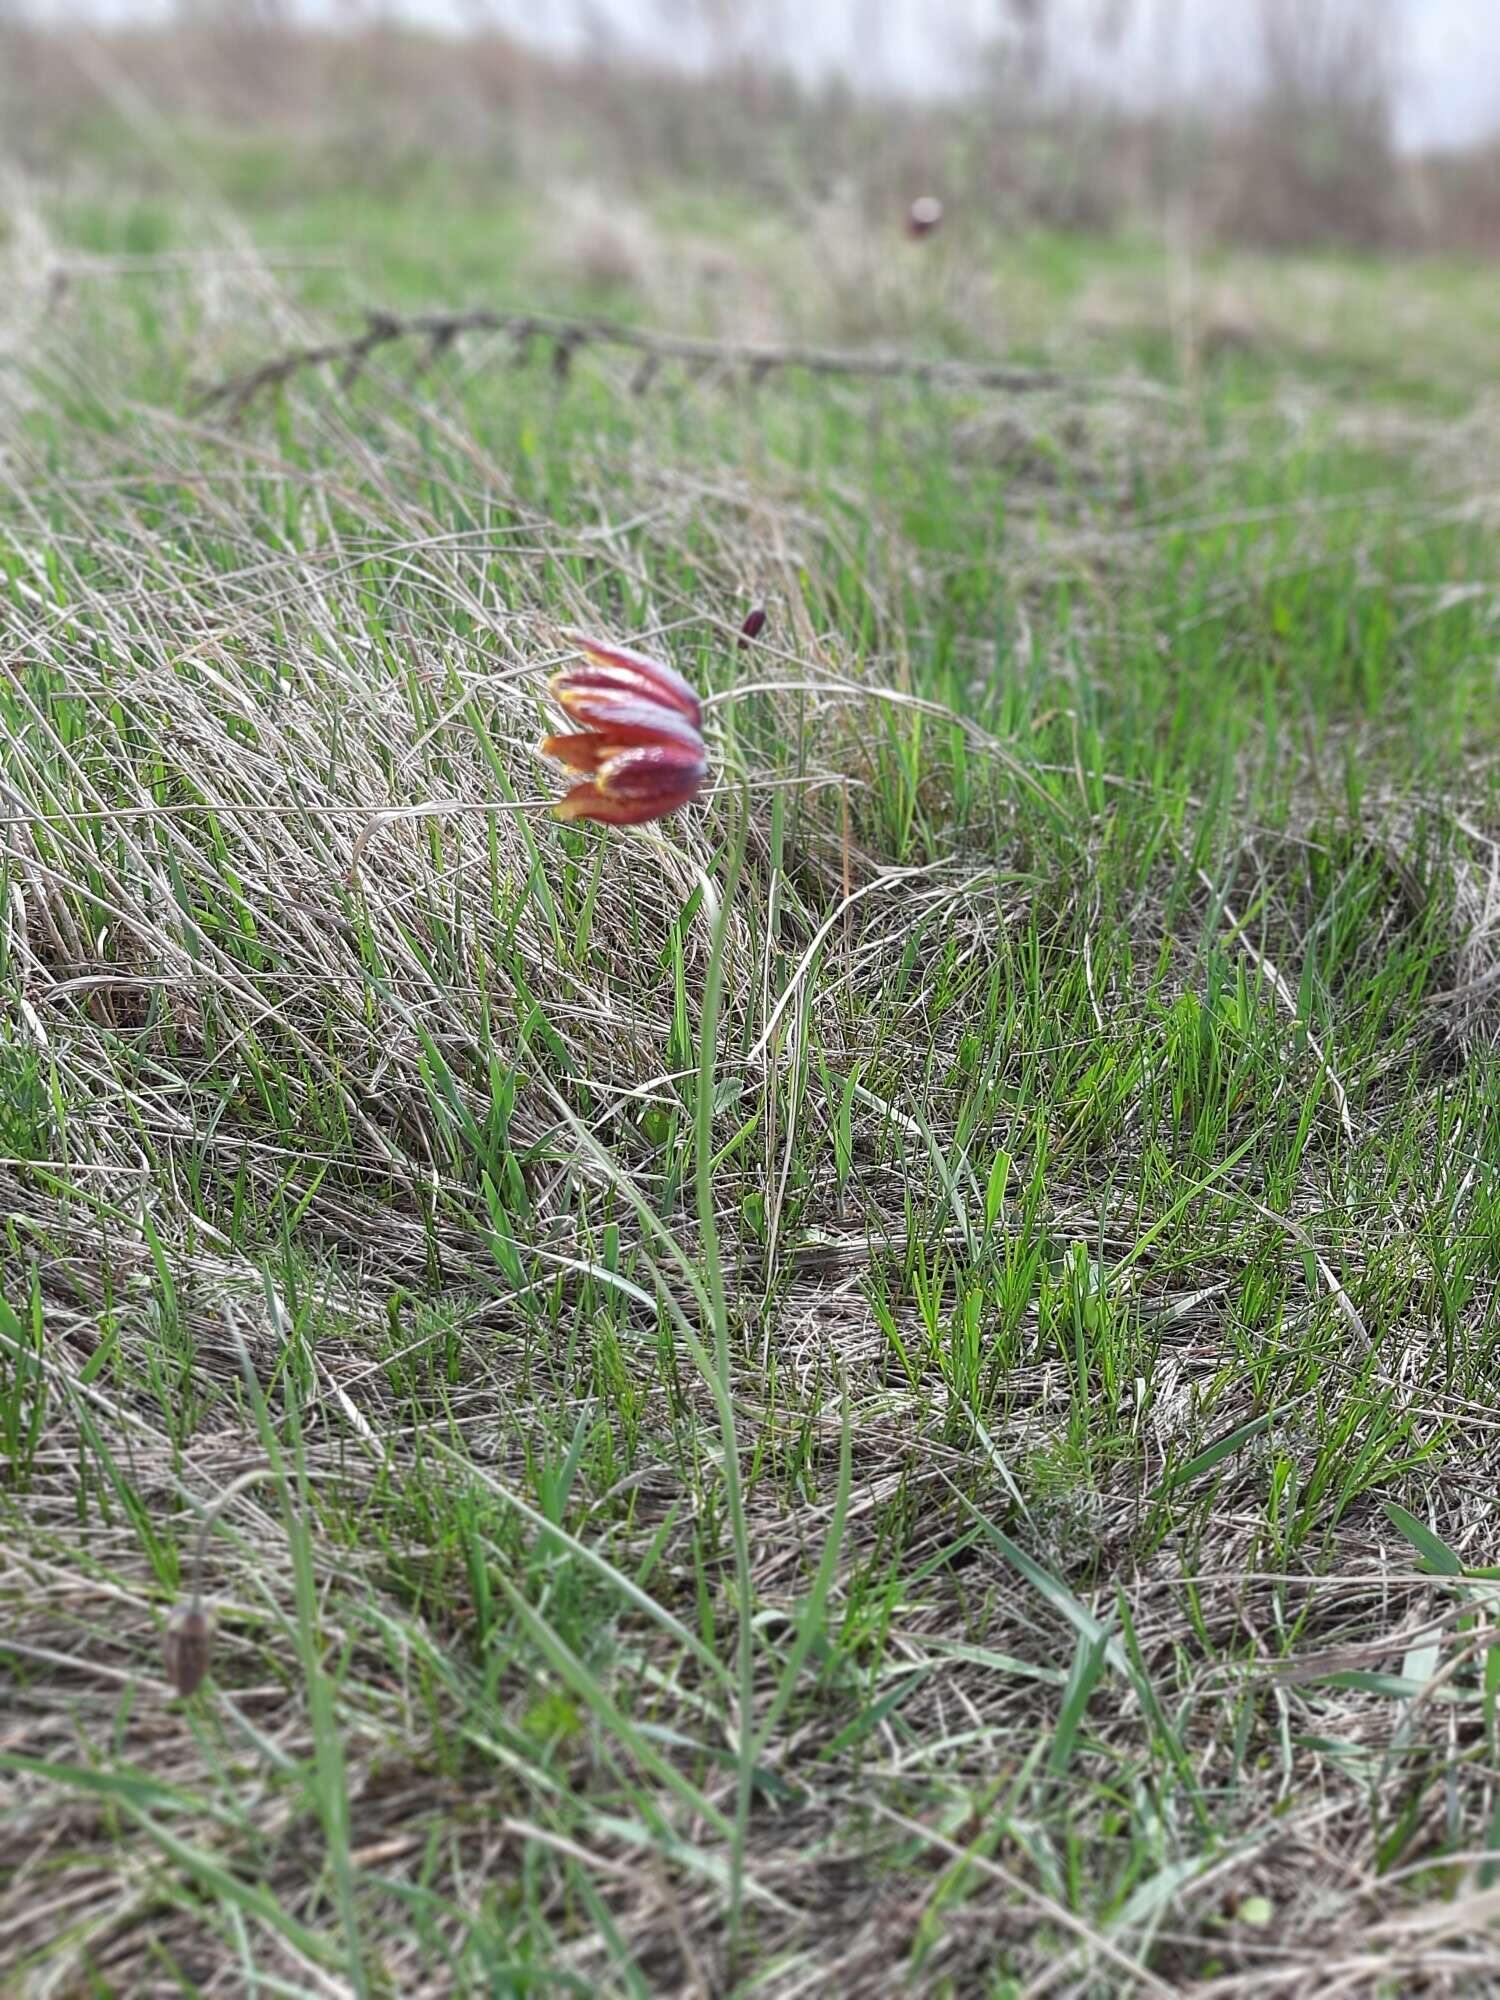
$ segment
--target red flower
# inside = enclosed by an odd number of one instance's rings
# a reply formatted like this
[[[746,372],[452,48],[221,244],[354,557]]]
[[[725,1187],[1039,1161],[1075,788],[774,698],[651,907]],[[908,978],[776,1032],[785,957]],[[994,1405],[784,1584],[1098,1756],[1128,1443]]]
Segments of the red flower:
[[[577,634],[569,634],[588,662],[559,672],[550,682],[553,695],[572,721],[581,725],[579,732],[546,737],[540,749],[585,776],[553,809],[559,818],[630,826],[661,818],[685,804],[699,791],[707,771],[699,700],[690,685],[669,664]]]

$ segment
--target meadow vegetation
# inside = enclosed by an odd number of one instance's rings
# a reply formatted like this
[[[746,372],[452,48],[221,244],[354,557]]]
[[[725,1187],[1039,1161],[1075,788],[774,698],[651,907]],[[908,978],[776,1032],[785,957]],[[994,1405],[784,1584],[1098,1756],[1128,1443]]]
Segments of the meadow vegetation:
[[[909,244],[885,195],[591,176],[585,124],[491,175],[466,151],[195,120],[97,42],[88,90],[47,125],[34,101],[0,196],[0,1668],[0,1984],[15,1994],[1402,1995],[1500,1989],[1500,1549],[1496,1540],[1500,1067],[1497,291],[1482,265],[1343,250],[1275,255],[1137,227],[1084,234],[952,199],[943,232]],[[704,693],[713,772],[703,799],[656,830],[559,827],[538,742],[571,627],[659,650]],[[364,313],[480,305],[760,339],[1011,360],[1040,379],[1009,391],[667,361],[485,332],[308,369],[235,411],[202,391]],[[204,1689],[175,1700],[160,1663],[201,1522],[226,1492],[205,1547],[217,1646]]]

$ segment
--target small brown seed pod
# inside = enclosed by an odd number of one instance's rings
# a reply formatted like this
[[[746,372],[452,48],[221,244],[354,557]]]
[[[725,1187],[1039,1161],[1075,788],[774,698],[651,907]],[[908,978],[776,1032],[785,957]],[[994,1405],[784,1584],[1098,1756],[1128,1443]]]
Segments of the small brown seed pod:
[[[179,1697],[188,1697],[200,1686],[208,1672],[211,1661],[214,1625],[211,1615],[196,1600],[175,1609],[168,1620],[164,1634],[163,1655],[167,1679]]]

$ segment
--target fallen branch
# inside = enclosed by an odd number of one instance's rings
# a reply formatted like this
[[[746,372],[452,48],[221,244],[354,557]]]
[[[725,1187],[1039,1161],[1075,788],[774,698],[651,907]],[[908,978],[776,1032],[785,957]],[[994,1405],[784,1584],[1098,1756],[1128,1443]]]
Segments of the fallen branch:
[[[360,335],[292,349],[207,390],[198,401],[200,410],[223,404],[236,416],[259,395],[312,368],[337,363],[346,389],[377,350],[397,342],[425,341],[430,363],[468,333],[509,335],[516,361],[527,359],[535,343],[549,348],[553,373],[564,379],[580,349],[593,346],[633,352],[643,357],[632,385],[639,394],[649,387],[664,362],[743,375],[753,386],[776,371],[795,370],[827,377],[899,380],[921,385],[1017,393],[1064,389],[1079,393],[1128,394],[1166,399],[1172,393],[1161,385],[1138,380],[1124,382],[1068,376],[1052,370],[911,355],[725,341],[654,331],[598,319],[580,320],[481,308],[401,316],[372,310]]]

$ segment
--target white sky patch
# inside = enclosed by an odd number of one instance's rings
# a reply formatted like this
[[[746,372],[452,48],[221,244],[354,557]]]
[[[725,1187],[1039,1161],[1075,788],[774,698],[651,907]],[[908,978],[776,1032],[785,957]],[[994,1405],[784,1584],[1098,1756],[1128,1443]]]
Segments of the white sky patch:
[[[940,93],[971,84],[980,54],[1006,12],[999,0],[726,0],[704,9],[693,0],[487,0],[489,18],[553,46],[571,46],[602,30],[623,51],[699,65],[727,52],[782,61],[808,79],[838,73],[865,87]],[[1259,33],[1257,0],[1053,0],[1052,45],[1061,71],[1141,105],[1254,85]],[[1398,129],[1403,144],[1418,148],[1459,145],[1500,133],[1500,0],[1391,0],[1398,45]],[[418,8],[470,7],[473,0],[412,0]]]

